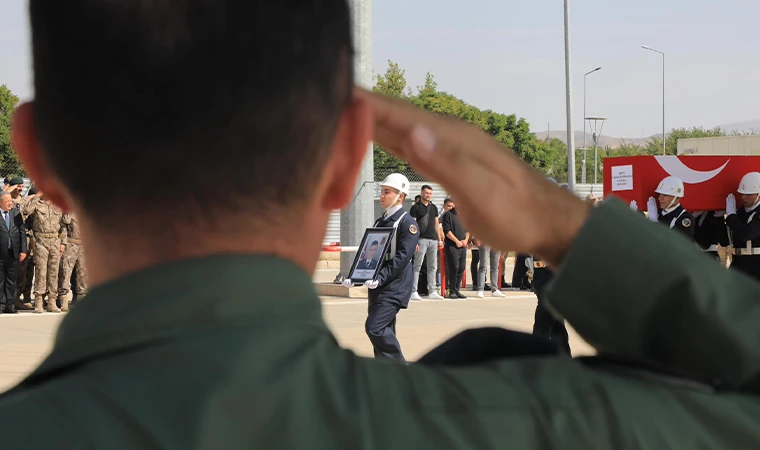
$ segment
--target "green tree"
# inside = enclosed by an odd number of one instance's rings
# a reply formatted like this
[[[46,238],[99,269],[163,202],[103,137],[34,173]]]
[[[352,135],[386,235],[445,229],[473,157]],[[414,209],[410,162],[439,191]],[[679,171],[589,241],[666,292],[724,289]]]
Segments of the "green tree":
[[[679,139],[696,138],[715,137],[726,136],[726,133],[718,127],[707,130],[701,127],[694,127],[690,128],[680,128],[674,129],[669,132],[665,141],[665,151],[667,155],[677,155],[677,143]],[[644,149],[644,153],[650,155],[662,155],[662,141],[661,137],[653,137],[647,144]]]
[[[24,176],[25,172],[17,157],[15,152],[12,147],[10,136],[11,126],[11,119],[19,101],[18,97],[12,93],[10,89],[5,85],[0,85],[0,175],[6,176],[9,175],[17,175]]]

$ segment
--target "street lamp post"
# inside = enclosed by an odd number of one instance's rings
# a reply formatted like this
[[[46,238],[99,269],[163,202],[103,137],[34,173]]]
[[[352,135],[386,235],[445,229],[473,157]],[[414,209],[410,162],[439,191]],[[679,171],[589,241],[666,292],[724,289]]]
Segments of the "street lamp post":
[[[662,56],[662,69],[663,73],[662,94],[662,133],[663,151],[663,155],[667,154],[666,153],[665,142],[666,135],[665,134],[665,53],[656,49],[646,46],[642,45],[641,47],[646,50],[652,51],[658,53]]]
[[[575,187],[575,152],[574,135],[572,117],[572,97],[571,80],[570,47],[569,18],[569,0],[564,0],[564,28],[565,50],[565,67],[566,89],[566,107],[567,129],[568,165],[568,186],[573,192]]]
[[[584,74],[584,115],[583,113],[584,120],[583,143],[583,152],[582,175],[582,183],[585,184],[586,182],[586,153],[587,151],[586,138],[586,80],[587,76],[598,71],[602,69],[602,67],[598,67]]]

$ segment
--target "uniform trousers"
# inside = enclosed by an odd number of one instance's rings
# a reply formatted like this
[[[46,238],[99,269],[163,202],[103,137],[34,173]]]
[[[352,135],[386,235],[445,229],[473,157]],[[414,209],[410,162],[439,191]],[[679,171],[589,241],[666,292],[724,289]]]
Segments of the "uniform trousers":
[[[545,298],[546,288],[553,277],[552,272],[545,268],[534,268],[533,288],[538,298],[534,321],[533,334],[539,336],[546,337],[555,343],[560,349],[565,351],[570,355],[569,336],[563,319],[559,321],[545,306]]]
[[[365,330],[368,337],[373,346],[375,358],[386,358],[402,362],[406,362],[396,335],[396,318],[400,309],[399,305],[388,302],[370,302],[368,310],[368,317],[365,323]]]

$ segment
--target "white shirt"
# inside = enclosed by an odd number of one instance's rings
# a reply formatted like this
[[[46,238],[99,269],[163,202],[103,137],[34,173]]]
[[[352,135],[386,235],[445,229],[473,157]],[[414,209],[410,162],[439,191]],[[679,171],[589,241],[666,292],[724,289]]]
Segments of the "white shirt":
[[[403,206],[404,205],[400,204],[399,205],[392,207],[388,209],[383,217],[387,219],[389,217],[390,217],[402,208]]]

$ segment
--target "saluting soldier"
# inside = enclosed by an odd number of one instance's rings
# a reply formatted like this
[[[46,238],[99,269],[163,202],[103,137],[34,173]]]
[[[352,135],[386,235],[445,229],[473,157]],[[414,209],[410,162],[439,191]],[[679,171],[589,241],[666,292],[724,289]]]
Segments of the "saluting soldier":
[[[31,218],[35,239],[35,264],[36,278],[34,284],[35,308],[34,313],[43,313],[43,297],[48,293],[47,312],[61,312],[56,304],[58,296],[58,281],[60,257],[63,250],[60,238],[60,234],[65,225],[62,220],[63,212],[40,193],[23,204],[22,212]]]
[[[670,228],[678,231],[690,238],[694,240],[694,216],[684,209],[680,202],[685,194],[684,184],[681,180],[675,177],[669,176],[662,180],[655,191],[658,196],[656,201],[654,197],[650,197],[648,201],[646,214],[648,219],[653,222],[662,224]],[[637,203],[634,199],[630,205],[632,209],[637,210],[638,208]]]
[[[405,361],[396,333],[396,317],[399,311],[407,308],[412,294],[414,273],[412,261],[417,247],[419,237],[417,223],[403,208],[403,202],[409,192],[409,180],[402,174],[391,174],[381,184],[380,202],[386,213],[375,222],[374,227],[395,229],[389,252],[381,264],[376,278],[365,283],[369,290],[369,298],[368,317],[365,324],[365,330],[373,346],[375,357],[392,359],[401,362]],[[351,280],[344,280],[344,285],[351,285]]]
[[[730,230],[734,249],[734,254],[731,267],[760,280],[760,214],[758,214],[758,205],[760,205],[760,172],[749,172],[742,178],[738,190],[741,197],[743,208],[737,210],[737,202],[733,193],[729,194],[726,203],[726,222]]]

